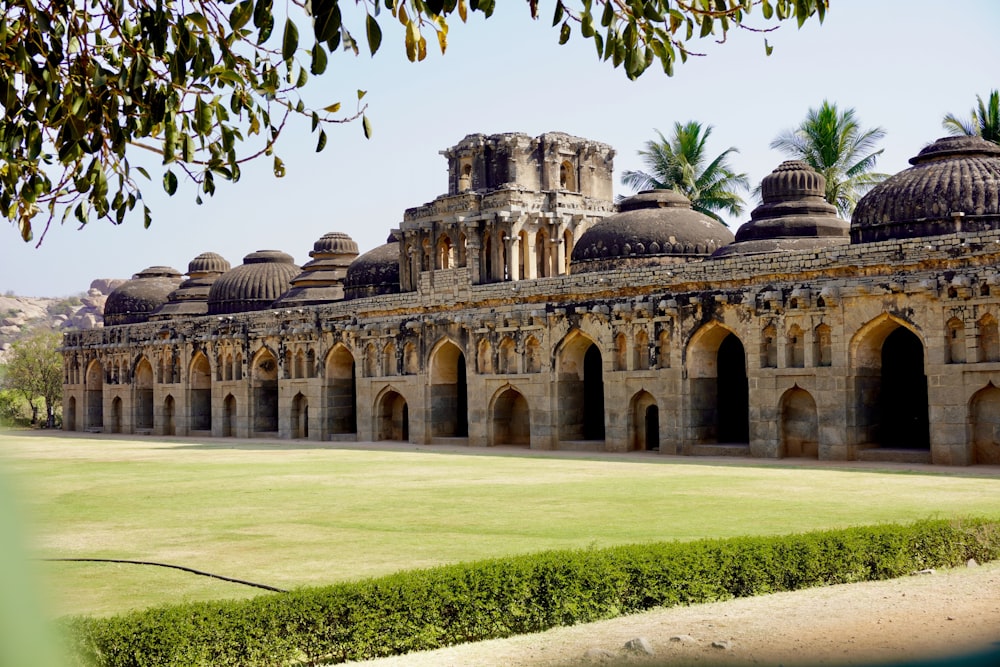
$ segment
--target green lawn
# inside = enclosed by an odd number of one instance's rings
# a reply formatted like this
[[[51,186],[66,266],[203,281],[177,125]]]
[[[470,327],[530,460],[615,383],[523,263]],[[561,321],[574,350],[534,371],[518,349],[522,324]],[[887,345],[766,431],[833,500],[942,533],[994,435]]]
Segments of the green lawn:
[[[910,473],[766,463],[705,464],[697,459],[638,455],[605,457],[518,455],[496,456],[491,449],[448,454],[429,448],[318,447],[314,444],[70,437],[0,433],[0,470],[14,479],[33,529],[31,540],[39,556],[121,558],[167,562],[285,588],[321,584],[437,564],[555,548],[752,534],[777,534],[861,524],[968,515],[1000,517],[1000,476],[971,468]],[[59,613],[107,613],[174,601],[257,595],[261,591],[174,571],[128,565],[40,563],[49,580]]]

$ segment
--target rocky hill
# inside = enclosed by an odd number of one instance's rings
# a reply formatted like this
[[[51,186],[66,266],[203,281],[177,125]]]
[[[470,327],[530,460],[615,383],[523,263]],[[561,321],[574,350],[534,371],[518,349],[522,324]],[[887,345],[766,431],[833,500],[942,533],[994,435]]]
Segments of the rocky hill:
[[[103,326],[103,310],[106,299],[113,289],[126,281],[119,279],[99,279],[92,282],[86,294],[74,297],[62,298],[44,298],[22,297],[12,295],[0,296],[0,362],[1,364],[11,344],[19,338],[36,330],[88,329]]]

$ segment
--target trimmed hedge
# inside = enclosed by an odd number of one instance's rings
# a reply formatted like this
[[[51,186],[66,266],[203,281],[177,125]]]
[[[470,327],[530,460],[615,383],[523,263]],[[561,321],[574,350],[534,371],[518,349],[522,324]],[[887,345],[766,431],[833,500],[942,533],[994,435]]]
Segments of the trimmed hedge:
[[[982,562],[1000,558],[1000,521],[968,520],[959,522],[940,520],[904,525],[881,525],[785,536],[645,544],[576,551],[556,551],[398,573],[390,576],[244,600],[195,603],[156,608],[108,618],[70,618],[66,623],[78,665],[117,667],[329,664],[443,647],[448,645],[541,631],[555,626],[589,622],[664,606],[697,603],[826,585],[892,578],[925,568],[957,566],[972,557]]]

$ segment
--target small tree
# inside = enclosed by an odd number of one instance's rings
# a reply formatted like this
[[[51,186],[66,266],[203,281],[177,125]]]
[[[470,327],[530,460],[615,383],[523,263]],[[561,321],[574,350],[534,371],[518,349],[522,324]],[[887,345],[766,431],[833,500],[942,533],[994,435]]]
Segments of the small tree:
[[[45,408],[46,419],[45,423],[47,427],[53,427],[55,422],[55,408],[61,400],[63,375],[62,358],[58,350],[61,340],[59,334],[52,332],[39,332],[13,343],[4,378],[4,386],[18,392],[25,397],[32,411],[32,424],[38,424],[38,411],[41,403]]]

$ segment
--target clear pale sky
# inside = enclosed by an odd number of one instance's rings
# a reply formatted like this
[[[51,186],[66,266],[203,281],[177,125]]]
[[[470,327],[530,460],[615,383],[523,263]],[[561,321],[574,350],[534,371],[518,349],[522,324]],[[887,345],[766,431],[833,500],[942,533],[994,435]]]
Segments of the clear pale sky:
[[[143,190],[154,215],[153,226],[143,230],[141,213],[118,227],[101,220],[80,229],[73,223],[51,228],[40,248],[22,242],[15,228],[6,222],[0,247],[0,291],[26,296],[63,296],[85,292],[94,278],[127,278],[151,265],[168,265],[184,273],[190,260],[204,251],[219,252],[236,267],[245,255],[260,249],[280,249],[304,265],[315,241],[330,230],[350,233],[363,252],[383,243],[408,209],[447,192],[446,162],[439,152],[472,133],[561,131],[611,144],[616,150],[616,192],[629,193],[620,183],[620,172],[643,167],[636,153],[659,129],[668,135],[675,121],[695,120],[715,126],[708,148],[714,155],[733,145],[741,151],[731,161],[755,185],[785,158],[768,145],[779,132],[794,126],[825,99],[856,110],[864,127],[882,126],[888,132],[877,169],[892,174],[909,167],[907,160],[944,132],[940,124],[945,113],[967,115],[977,98],[1000,86],[1000,1],[976,0],[953,4],[934,0],[833,0],[825,22],[810,21],[799,31],[793,21],[767,36],[775,52],[766,58],[762,35],[736,30],[722,46],[706,39],[691,46],[709,54],[678,66],[672,79],[654,66],[635,82],[596,57],[592,43],[575,36],[567,45],[558,46],[558,30],[550,27],[553,2],[541,2],[541,20],[531,22],[524,0],[504,0],[488,22],[477,15],[467,24],[453,23],[446,56],[431,50],[423,63],[408,63],[398,25],[386,17],[382,47],[374,58],[337,53],[324,76],[310,80],[306,99],[318,108],[339,100],[350,109],[358,88],[365,89],[374,135],[365,141],[360,123],[330,128],[327,150],[318,154],[306,120],[287,131],[277,150],[288,168],[284,179],[274,179],[269,161],[247,167],[239,184],[219,183],[216,195],[197,206],[193,186],[182,184],[172,199],[161,192],[159,172]],[[750,219],[748,212],[731,227]]]

